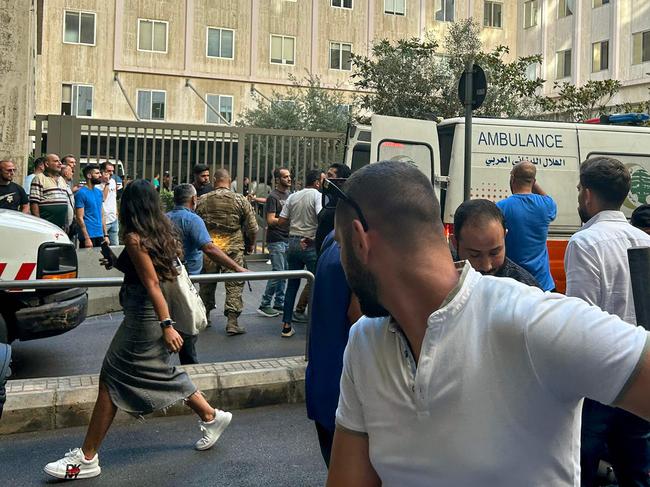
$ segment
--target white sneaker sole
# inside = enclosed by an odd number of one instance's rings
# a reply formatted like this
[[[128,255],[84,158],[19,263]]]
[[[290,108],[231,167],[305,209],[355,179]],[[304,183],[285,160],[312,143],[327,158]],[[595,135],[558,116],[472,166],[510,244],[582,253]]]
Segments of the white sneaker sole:
[[[210,443],[204,444],[197,442],[195,445],[195,449],[200,451],[204,451],[210,449],[217,442],[221,435],[229,425],[232,419],[232,413],[226,411],[227,419],[220,424],[220,426],[217,430],[215,435],[213,439]]]
[[[71,480],[91,478],[101,475],[101,468],[99,465],[91,469],[85,469],[81,471],[76,477],[71,478],[66,476],[66,472],[61,473],[61,472],[48,469],[47,465],[44,468],[44,472],[49,475],[56,478],[60,479]]]
[[[274,314],[268,314],[258,309],[257,311],[258,315],[269,318],[278,317],[280,314],[280,312],[278,312]]]

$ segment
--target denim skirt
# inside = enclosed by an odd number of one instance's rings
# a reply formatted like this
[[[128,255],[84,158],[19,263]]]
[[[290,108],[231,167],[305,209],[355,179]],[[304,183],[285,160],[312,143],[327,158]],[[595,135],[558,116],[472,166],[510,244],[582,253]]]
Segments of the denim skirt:
[[[124,318],[117,331],[104,358],[99,380],[106,385],[112,401],[118,408],[134,416],[141,416],[167,408],[195,393],[197,389],[186,373],[171,365],[171,354],[165,346],[162,332],[151,301],[145,288],[139,284],[126,284],[121,287],[119,297],[124,313]]]

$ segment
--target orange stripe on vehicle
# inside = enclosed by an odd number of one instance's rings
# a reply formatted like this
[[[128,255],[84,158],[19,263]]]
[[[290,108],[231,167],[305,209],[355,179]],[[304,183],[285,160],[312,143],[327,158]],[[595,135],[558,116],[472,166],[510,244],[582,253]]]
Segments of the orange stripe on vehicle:
[[[26,263],[22,264],[18,271],[16,275],[15,280],[28,280],[36,266],[36,263]]]
[[[547,245],[549,253],[550,267],[551,273],[555,283],[557,291],[564,294],[566,290],[566,278],[564,266],[564,257],[568,241],[569,240],[548,240]]]

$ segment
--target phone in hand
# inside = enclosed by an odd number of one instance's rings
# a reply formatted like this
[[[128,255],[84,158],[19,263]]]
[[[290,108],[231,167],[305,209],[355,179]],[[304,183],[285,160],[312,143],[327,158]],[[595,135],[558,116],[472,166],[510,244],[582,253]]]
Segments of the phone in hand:
[[[102,255],[106,261],[104,265],[107,270],[112,268],[113,266],[113,254],[110,248],[110,246],[108,242],[104,241],[101,245],[100,250]]]

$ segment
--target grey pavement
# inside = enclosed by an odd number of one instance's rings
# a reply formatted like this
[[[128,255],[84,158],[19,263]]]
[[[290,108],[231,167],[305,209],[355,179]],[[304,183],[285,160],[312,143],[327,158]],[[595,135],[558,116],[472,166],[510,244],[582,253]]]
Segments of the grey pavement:
[[[183,416],[148,419],[144,422],[117,424],[110,430],[100,452],[101,474],[98,478],[78,481],[83,486],[202,486],[294,486],[307,487],[324,485],[327,473],[321,456],[313,423],[306,418],[304,404],[275,406],[235,411],[232,423],[214,448],[205,452],[194,451],[193,444],[199,437],[199,429],[193,416]],[[62,482],[46,476],[42,471],[44,464],[62,457],[70,448],[80,446],[86,428],[69,428],[62,430],[9,435],[0,438],[0,484],[8,486],[29,486]]]
[[[217,310],[213,310],[211,314],[212,326],[200,335],[197,346],[198,355],[201,362],[216,362],[304,355],[306,324],[295,324],[296,334],[290,338],[280,337],[281,317],[267,318],[259,316],[256,312],[267,281],[251,282],[252,293],[245,284],[243,296],[245,307],[239,322],[248,330],[245,335],[229,337],[224,333],[225,319],[222,312],[225,292],[222,282],[217,288]],[[13,379],[62,376],[99,373],[103,357],[122,318],[121,312],[89,318],[76,329],[58,336],[24,342],[14,342],[12,346],[13,366]],[[248,267],[252,270],[272,270],[269,264],[253,262]]]

